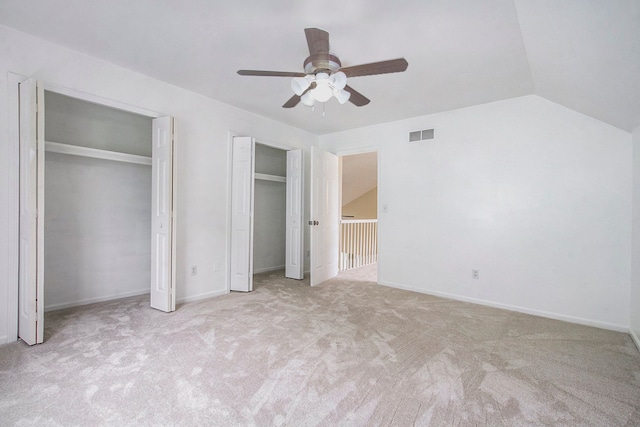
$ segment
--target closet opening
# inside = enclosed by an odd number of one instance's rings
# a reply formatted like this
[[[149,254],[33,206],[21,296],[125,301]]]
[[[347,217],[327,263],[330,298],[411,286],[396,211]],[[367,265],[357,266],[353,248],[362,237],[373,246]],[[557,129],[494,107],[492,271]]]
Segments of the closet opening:
[[[255,142],[254,183],[254,231],[253,270],[254,274],[272,272],[285,277],[286,250],[286,193],[287,151]]]
[[[341,209],[339,249],[339,270],[341,274],[350,272],[349,277],[377,283],[378,241],[378,153],[374,151],[339,156],[341,195],[340,205]]]
[[[303,150],[282,148],[256,142],[252,137],[240,136],[232,136],[230,141],[231,167],[230,193],[229,252],[229,291],[253,292],[253,279],[255,273],[282,272],[282,277],[300,280],[304,278],[304,260],[303,256],[304,240],[304,229],[303,224],[304,204],[304,163]]]
[[[15,257],[15,285],[7,299],[9,329],[30,346],[44,341],[44,311],[82,305],[145,293],[141,288],[121,286],[126,277],[146,276],[151,307],[166,312],[175,311],[176,211],[176,176],[174,121],[172,117],[141,108],[16,75],[11,75],[10,107],[16,120],[10,128],[10,139],[16,142],[14,156],[16,185],[13,189],[17,239],[9,245]],[[151,219],[127,221],[122,214],[140,214],[144,211]],[[125,246],[124,241],[141,242],[143,234],[149,237],[144,246]],[[115,164],[121,165],[115,174],[109,167]],[[144,266],[138,264],[144,251]],[[84,285],[73,288],[72,283]]]
[[[152,188],[152,118],[93,103],[45,90],[45,150],[44,283],[45,312],[55,310],[148,293],[151,280]]]

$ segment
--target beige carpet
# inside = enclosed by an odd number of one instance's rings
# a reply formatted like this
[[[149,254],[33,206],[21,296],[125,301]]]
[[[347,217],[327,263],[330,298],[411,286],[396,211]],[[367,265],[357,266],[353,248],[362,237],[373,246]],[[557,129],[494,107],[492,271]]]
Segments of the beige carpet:
[[[359,275],[372,276],[372,269],[350,273],[315,288],[270,272],[257,276],[253,294],[235,294],[180,306],[176,312],[168,315],[148,308],[148,297],[141,296],[46,314],[46,343],[31,348],[19,342],[0,347],[0,425],[40,426],[227,425],[399,425],[549,425],[640,426],[640,355],[628,335],[388,288],[357,279]]]

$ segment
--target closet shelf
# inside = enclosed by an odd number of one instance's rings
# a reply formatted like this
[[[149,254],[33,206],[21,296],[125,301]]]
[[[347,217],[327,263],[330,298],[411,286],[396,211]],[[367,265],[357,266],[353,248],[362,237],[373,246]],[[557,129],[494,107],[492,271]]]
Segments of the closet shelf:
[[[146,165],[152,165],[152,161],[151,157],[130,154],[105,150],[97,149],[54,142],[49,141],[45,141],[45,151],[58,153],[72,155],[124,162]]]
[[[267,174],[255,173],[253,177],[257,180],[264,180],[269,181],[286,183],[286,177],[282,176],[272,175]]]

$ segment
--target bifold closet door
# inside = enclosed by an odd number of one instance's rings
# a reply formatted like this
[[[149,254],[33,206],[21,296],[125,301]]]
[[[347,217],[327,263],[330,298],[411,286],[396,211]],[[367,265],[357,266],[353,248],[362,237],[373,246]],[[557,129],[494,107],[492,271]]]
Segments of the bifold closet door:
[[[20,107],[19,112],[19,156],[20,160],[19,191],[19,295],[18,322],[18,336],[29,345],[42,343],[44,335],[44,246],[43,241],[44,221],[44,91],[42,84],[31,78],[20,83],[19,88]]]
[[[231,221],[230,256],[230,290],[248,292],[253,291],[253,202],[254,180],[254,149],[255,143],[252,137],[234,137],[232,143],[232,171],[231,194]]]
[[[304,237],[303,214],[304,210],[303,187],[303,150],[289,150],[287,154],[286,189],[286,250],[285,277],[296,279],[303,279],[304,275]]]
[[[152,123],[152,215],[151,224],[152,228],[151,257],[151,307],[167,312],[175,311],[175,260],[176,256],[175,221],[175,206],[176,194],[175,169],[176,163],[175,156],[174,121],[171,116],[154,119]]]

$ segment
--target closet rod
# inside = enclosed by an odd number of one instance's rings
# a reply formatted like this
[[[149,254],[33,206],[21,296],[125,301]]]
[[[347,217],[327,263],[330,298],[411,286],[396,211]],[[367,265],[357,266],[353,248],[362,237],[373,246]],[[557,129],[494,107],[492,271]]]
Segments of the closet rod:
[[[258,180],[264,180],[269,181],[286,183],[286,177],[259,173],[254,173],[254,178]]]
[[[45,141],[45,151],[71,155],[102,159],[116,161],[139,164],[146,165],[152,165],[152,161],[151,157],[130,154],[92,148],[59,143],[50,141]]]

